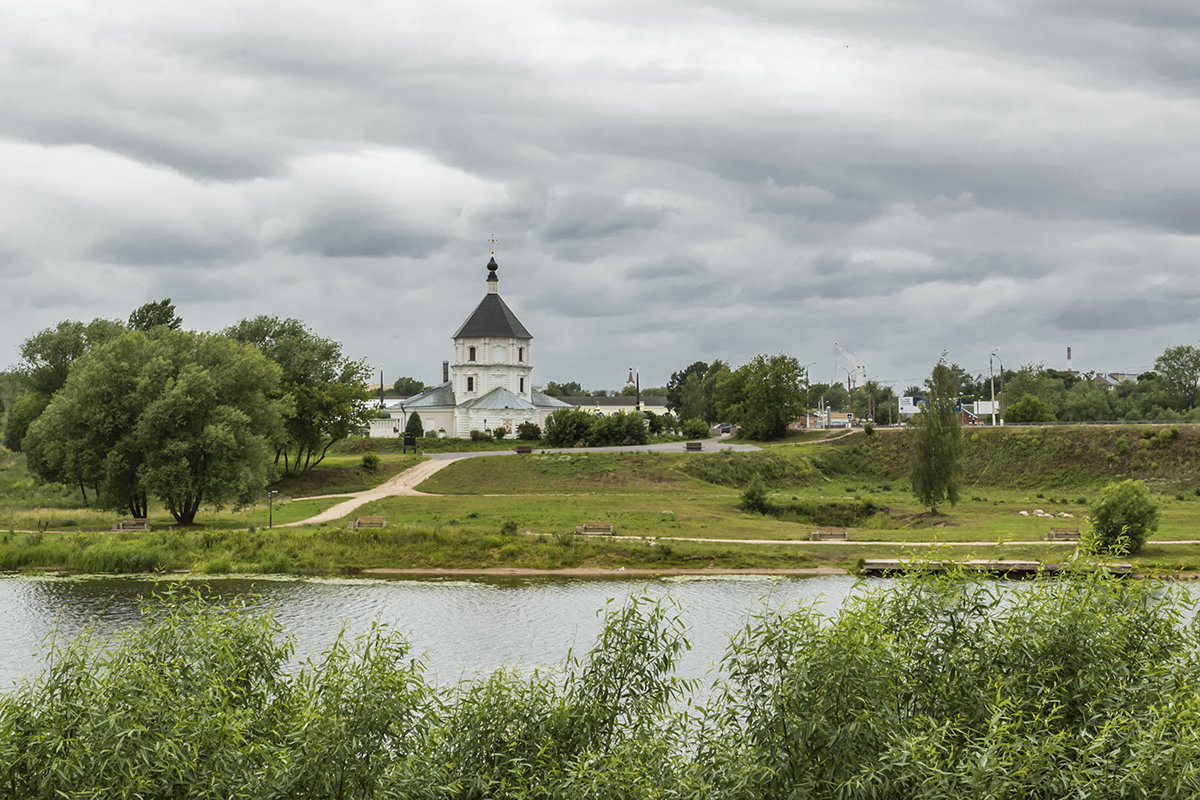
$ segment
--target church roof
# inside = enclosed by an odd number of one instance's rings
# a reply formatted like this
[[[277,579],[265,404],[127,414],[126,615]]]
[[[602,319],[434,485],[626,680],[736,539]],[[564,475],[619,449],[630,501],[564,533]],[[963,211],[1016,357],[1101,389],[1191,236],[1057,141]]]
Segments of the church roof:
[[[532,336],[498,294],[488,293],[455,334],[453,339],[493,337],[504,338],[532,339]]]
[[[540,408],[571,408],[569,404],[559,399],[534,389],[531,393],[533,404]]]
[[[524,410],[532,410],[536,407],[531,403],[501,387],[497,387],[481,397],[465,402],[463,406],[469,408],[483,410],[507,410],[511,409]]]
[[[403,406],[405,410],[413,410],[421,408],[450,407],[454,406],[452,385],[449,381],[434,387],[430,388],[397,404]]]

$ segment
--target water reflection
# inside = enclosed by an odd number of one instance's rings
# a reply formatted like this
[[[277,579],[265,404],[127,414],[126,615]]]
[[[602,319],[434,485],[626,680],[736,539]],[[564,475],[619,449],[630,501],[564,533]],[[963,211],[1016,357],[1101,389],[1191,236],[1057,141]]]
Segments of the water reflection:
[[[273,609],[285,631],[296,639],[296,663],[325,649],[343,628],[353,636],[367,631],[373,622],[384,624],[406,635],[415,653],[425,653],[432,681],[448,683],[486,673],[506,664],[525,669],[559,664],[571,648],[586,652],[600,629],[600,614],[609,600],[620,603],[632,592],[670,598],[679,605],[694,647],[685,656],[678,672],[685,677],[703,677],[722,655],[729,639],[751,616],[771,608],[816,602],[824,611],[833,612],[858,582],[850,577],[782,578],[737,576],[648,580],[562,580],[440,581],[314,580],[254,578],[223,578],[177,582],[150,578],[0,578],[0,690],[40,669],[39,654],[48,635],[72,636],[90,624],[104,637],[138,620],[142,601],[153,594],[182,586],[218,600],[252,596],[256,605]]]

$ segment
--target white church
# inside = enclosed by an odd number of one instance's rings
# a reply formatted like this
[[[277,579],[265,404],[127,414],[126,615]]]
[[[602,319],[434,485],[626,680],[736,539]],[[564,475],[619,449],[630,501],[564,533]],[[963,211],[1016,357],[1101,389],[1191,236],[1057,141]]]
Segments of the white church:
[[[467,438],[473,430],[493,430],[502,427],[511,434],[522,422],[532,422],[544,427],[546,419],[553,411],[571,406],[532,388],[532,336],[499,295],[498,264],[493,254],[487,266],[487,294],[453,336],[453,362],[443,362],[443,383],[390,406],[395,422],[394,427],[402,431],[409,415],[418,412],[425,431],[435,430],[448,436]],[[392,435],[393,421],[381,420],[389,429],[385,432],[372,425],[372,435]]]

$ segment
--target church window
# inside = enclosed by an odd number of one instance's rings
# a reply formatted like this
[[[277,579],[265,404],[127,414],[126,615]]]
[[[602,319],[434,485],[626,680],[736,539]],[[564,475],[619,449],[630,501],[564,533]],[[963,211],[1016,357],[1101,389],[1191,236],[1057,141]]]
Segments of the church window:
[[[471,345],[468,349],[468,361],[472,362],[476,361],[476,347]]]
[[[520,377],[520,386],[519,391],[523,393],[525,390],[525,381],[524,377]]]
[[[524,360],[523,355],[524,357],[524,348],[519,346],[518,351],[518,362],[523,362]]]
[[[474,377],[469,376],[467,379],[467,391],[474,391]],[[472,347],[472,352],[474,349]]]

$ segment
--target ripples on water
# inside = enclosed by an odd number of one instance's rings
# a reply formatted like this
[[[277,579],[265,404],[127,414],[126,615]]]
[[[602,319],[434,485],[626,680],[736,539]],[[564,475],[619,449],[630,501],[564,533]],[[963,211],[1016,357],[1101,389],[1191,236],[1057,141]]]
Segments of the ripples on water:
[[[506,664],[523,670],[559,665],[573,646],[578,654],[588,650],[600,630],[601,613],[609,599],[619,603],[632,593],[671,598],[680,607],[693,647],[683,658],[678,675],[703,678],[722,656],[730,637],[753,615],[769,609],[815,603],[828,613],[836,609],[859,581],[849,577],[785,578],[741,576],[691,576],[650,580],[573,580],[551,579],[456,581],[412,581],[234,578],[190,579],[182,584],[216,600],[251,595],[260,607],[272,608],[285,631],[296,638],[296,663],[320,654],[344,627],[351,636],[366,632],[373,623],[385,624],[406,636],[414,653],[425,653],[430,679],[444,684],[486,673]],[[150,578],[50,578],[0,577],[0,690],[40,670],[40,653],[49,634],[71,637],[90,624],[104,637],[139,620],[140,600],[176,582]]]

